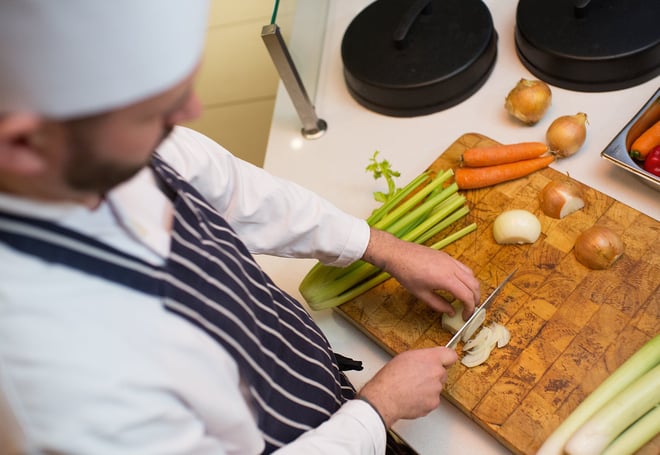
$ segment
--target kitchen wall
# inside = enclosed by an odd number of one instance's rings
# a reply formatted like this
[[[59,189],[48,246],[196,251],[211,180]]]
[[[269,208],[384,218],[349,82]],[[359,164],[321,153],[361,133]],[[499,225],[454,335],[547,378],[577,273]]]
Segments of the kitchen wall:
[[[261,167],[264,159],[278,82],[278,77],[261,37],[261,27],[270,23],[274,0],[213,0],[208,28],[206,48],[197,82],[197,92],[204,107],[202,117],[186,125],[208,135],[236,155]],[[294,2],[287,2],[284,8],[291,8]]]

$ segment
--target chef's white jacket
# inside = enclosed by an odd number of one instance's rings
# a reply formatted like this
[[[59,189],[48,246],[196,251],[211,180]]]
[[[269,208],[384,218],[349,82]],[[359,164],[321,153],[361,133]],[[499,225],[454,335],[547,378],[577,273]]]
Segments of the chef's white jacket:
[[[14,250],[0,242],[0,387],[17,427],[0,423],[0,440],[20,433],[29,450],[91,455],[118,454],[254,454],[264,449],[236,364],[226,351],[204,332],[163,308],[158,299],[61,265],[52,264]],[[253,253],[264,253],[290,257],[313,257],[340,267],[360,258],[369,240],[368,224],[337,209],[311,192],[238,159],[206,137],[179,126],[159,148],[159,154],[198,189],[226,218]],[[0,211],[52,220],[155,264],[162,264],[169,253],[171,204],[155,185],[151,169],[145,169],[128,182],[112,191],[94,211],[79,205],[43,203],[0,194]],[[280,453],[349,454],[384,453],[385,430],[377,413],[367,403],[352,399],[326,422],[283,449]]]

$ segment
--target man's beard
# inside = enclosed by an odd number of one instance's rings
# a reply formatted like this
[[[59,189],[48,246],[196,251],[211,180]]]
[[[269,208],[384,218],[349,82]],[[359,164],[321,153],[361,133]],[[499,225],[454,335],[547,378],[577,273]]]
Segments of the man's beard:
[[[71,160],[66,170],[65,177],[71,188],[81,192],[85,192],[96,193],[102,195],[118,185],[130,179],[149,163],[147,162],[129,165],[126,164],[122,165],[115,163],[106,163],[95,160],[91,160],[86,156],[82,159],[78,156],[74,156]]]
[[[70,187],[78,191],[94,193],[103,195],[118,185],[131,179],[150,163],[151,155],[147,156],[143,162],[133,163],[119,163],[106,160],[100,160],[91,152],[92,148],[83,140],[75,141],[71,149],[72,154],[65,171],[65,178]],[[158,143],[154,145],[153,150],[168,137],[173,128],[166,128]]]

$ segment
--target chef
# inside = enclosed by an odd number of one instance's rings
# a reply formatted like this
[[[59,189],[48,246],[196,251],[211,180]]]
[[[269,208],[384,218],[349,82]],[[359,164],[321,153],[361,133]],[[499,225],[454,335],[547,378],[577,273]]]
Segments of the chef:
[[[438,312],[453,312],[435,290],[445,290],[466,303],[466,318],[479,300],[479,284],[470,269],[447,254],[398,240],[341,211],[313,193],[240,160],[209,139],[177,124],[195,118],[201,110],[192,88],[203,46],[208,6],[204,0],[68,0],[4,0],[0,5],[0,392],[0,453],[126,454],[384,453],[389,427],[398,420],[421,417],[439,405],[447,367],[457,360],[455,351],[441,347],[410,351],[393,358],[357,393],[342,372],[330,345],[304,308],[268,278],[252,257],[253,253],[312,258],[340,267],[362,258],[388,272]]]

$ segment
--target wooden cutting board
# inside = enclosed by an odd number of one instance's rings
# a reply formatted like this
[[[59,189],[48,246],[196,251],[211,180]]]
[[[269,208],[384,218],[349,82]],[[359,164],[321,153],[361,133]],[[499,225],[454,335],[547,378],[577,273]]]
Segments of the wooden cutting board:
[[[486,364],[469,369],[458,363],[451,367],[443,395],[515,454],[532,454],[567,415],[605,378],[644,343],[660,331],[660,223],[653,219],[589,187],[582,185],[587,201],[586,208],[561,220],[546,217],[539,209],[538,193],[549,181],[569,178],[548,167],[528,177],[484,189],[464,191],[471,211],[469,215],[451,228],[456,230],[472,222],[478,223],[477,231],[448,246],[445,251],[470,266],[479,278],[484,297],[516,266],[519,270],[488,310],[486,322],[499,322],[508,328],[512,336],[509,346],[494,350]],[[410,349],[444,345],[451,335],[441,328],[441,317],[404,290],[393,278],[335,309],[390,353],[395,354]],[[611,269],[593,272],[578,263],[571,249],[579,232],[594,224],[607,225],[622,236],[626,252]],[[515,208],[527,209],[537,215],[542,225],[542,236],[532,245],[497,245],[492,236],[492,221],[502,211]],[[471,132],[462,136],[429,167],[433,170],[455,168],[461,153],[469,147],[496,144],[492,139]],[[658,436],[647,448],[657,454],[660,441]]]

